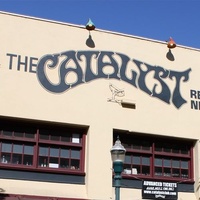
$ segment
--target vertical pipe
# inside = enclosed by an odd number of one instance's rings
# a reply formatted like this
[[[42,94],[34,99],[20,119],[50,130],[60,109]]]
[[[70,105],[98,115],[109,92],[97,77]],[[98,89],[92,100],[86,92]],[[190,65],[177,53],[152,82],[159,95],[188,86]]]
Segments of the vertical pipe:
[[[116,187],[115,190],[115,200],[120,200],[120,187]]]
[[[115,194],[115,200],[120,200],[120,195],[121,179],[121,173],[123,169],[123,163],[121,162],[115,162],[113,163],[114,167],[114,170],[115,174],[114,178]]]

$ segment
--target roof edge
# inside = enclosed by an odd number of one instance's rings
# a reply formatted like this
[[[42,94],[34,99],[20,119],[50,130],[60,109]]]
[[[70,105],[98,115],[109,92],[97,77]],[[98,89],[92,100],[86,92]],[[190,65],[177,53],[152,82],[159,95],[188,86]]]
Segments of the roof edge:
[[[53,23],[57,24],[70,26],[78,28],[85,29],[85,26],[83,25],[78,25],[70,23],[64,22],[53,20],[52,20],[41,18],[30,16],[20,14],[12,13],[0,10],[0,14],[10,15],[12,16],[25,18],[35,20],[46,22]],[[165,43],[167,42],[158,40],[142,37],[129,34],[127,34],[119,32],[110,31],[96,28],[95,31],[97,31],[112,34],[127,37],[143,40],[147,41],[152,42],[163,44],[167,44]],[[177,47],[187,49],[196,51],[200,51],[200,49],[187,46],[177,44]]]

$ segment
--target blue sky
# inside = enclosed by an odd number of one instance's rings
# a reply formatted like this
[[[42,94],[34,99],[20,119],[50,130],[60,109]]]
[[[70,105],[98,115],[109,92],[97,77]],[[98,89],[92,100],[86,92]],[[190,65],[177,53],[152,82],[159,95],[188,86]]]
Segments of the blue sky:
[[[90,17],[97,28],[117,32],[153,39],[163,41],[165,41],[172,37],[178,45],[182,45],[200,49],[200,0],[0,0],[0,11],[4,11],[19,14],[64,22],[80,25],[85,25]]]

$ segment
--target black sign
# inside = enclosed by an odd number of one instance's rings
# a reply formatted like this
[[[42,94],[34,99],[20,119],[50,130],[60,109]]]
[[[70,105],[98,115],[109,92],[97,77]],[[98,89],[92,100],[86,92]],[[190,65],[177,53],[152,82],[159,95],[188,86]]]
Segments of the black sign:
[[[176,200],[178,199],[177,190],[177,183],[170,182],[154,181],[143,181],[142,194],[142,198],[145,199],[159,199],[172,200]]]

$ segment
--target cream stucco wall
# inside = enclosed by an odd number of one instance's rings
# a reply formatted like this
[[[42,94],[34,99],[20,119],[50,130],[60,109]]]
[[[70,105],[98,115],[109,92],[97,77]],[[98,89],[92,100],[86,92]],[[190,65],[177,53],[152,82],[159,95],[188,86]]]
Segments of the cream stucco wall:
[[[154,41],[142,38],[103,31],[98,29],[90,33],[95,46],[94,48],[89,47],[85,44],[90,34],[84,27],[14,15],[2,12],[0,15],[0,26],[4,27],[0,32],[0,103],[1,107],[0,112],[0,116],[11,116],[15,117],[40,120],[85,125],[90,127],[87,135],[86,162],[85,170],[86,174],[86,184],[82,186],[78,185],[68,185],[53,183],[38,183],[25,181],[7,180],[0,180],[7,193],[17,193],[69,197],[76,197],[107,200],[114,199],[114,194],[112,186],[112,165],[109,152],[112,145],[113,136],[112,133],[114,128],[136,132],[171,136],[199,140],[199,135],[200,129],[199,125],[200,110],[191,109],[190,102],[190,90],[200,90],[199,84],[200,70],[199,50],[179,46],[171,50],[174,61],[169,60],[166,56],[169,50],[164,42]],[[30,58],[33,57],[39,59],[48,54],[59,54],[69,50],[80,51],[106,51],[119,53],[153,66],[159,66],[166,70],[181,72],[185,71],[190,68],[189,79],[187,82],[180,81],[180,91],[187,103],[178,108],[174,106],[170,98],[170,105],[157,98],[152,97],[141,90],[121,80],[111,79],[98,79],[79,85],[59,94],[53,93],[44,88],[39,81],[36,74],[24,71],[24,64],[20,65],[21,69],[17,70],[20,55],[23,63],[27,58],[27,68],[30,69]],[[120,104],[108,101],[112,94],[109,88],[110,83],[125,91],[125,97],[118,97],[119,100],[124,99],[135,102],[137,109],[131,109],[123,108]],[[123,199],[129,200],[141,199],[141,194],[140,190],[128,189],[122,189],[122,193]],[[199,173],[199,144],[195,149],[195,188],[198,189]],[[154,73],[149,73],[146,79],[146,83],[151,91],[156,83],[158,84],[158,92],[162,89],[159,84],[153,77]],[[49,78],[55,83],[59,83],[59,78],[57,68],[52,70],[46,69]],[[127,76],[131,78],[131,69],[134,69],[138,75],[136,79],[138,85],[138,77],[140,73],[136,68],[135,64],[130,61],[128,65]],[[184,194],[180,193],[178,198],[183,200],[196,199],[193,193]],[[173,94],[176,83],[174,79],[171,80],[166,78],[165,81]],[[92,64],[95,72],[97,65],[97,59],[93,57]],[[115,53],[114,57],[119,66],[122,64],[120,58]],[[78,61],[84,71],[86,66],[84,57],[82,61]],[[67,81],[73,81],[77,78],[71,73]],[[112,73],[112,67],[107,67],[104,73]],[[13,54],[12,65],[9,54]],[[45,189],[41,191],[41,185]],[[145,64],[142,69],[145,71]],[[109,63],[109,59],[104,61]],[[35,59],[33,63],[37,63]]]

